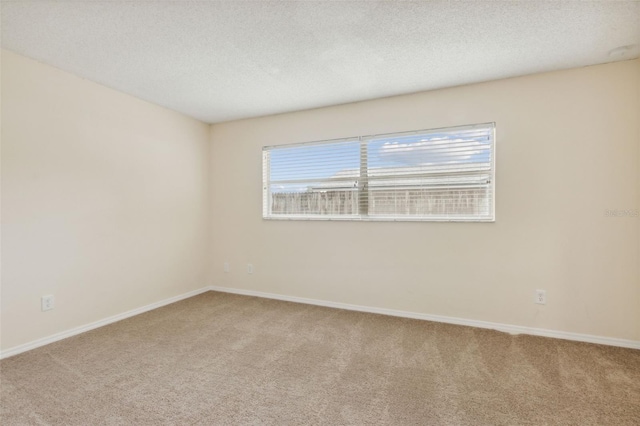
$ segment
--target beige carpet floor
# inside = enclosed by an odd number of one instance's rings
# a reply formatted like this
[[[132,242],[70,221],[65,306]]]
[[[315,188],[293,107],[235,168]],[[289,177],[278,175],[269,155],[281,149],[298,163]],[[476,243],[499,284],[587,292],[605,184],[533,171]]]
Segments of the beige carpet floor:
[[[1,425],[453,425],[640,425],[640,351],[528,336],[517,336],[486,330],[212,292],[208,293],[0,361]]]

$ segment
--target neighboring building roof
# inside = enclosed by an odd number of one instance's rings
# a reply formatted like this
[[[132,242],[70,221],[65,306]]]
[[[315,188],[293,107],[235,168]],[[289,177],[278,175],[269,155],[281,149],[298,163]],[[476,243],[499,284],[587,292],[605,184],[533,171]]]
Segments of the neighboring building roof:
[[[374,188],[389,188],[402,189],[412,187],[417,187],[447,185],[458,185],[462,186],[471,185],[475,186],[485,184],[491,179],[491,170],[490,163],[470,163],[466,164],[450,164],[426,165],[402,167],[391,167],[369,168],[368,173],[368,186]],[[325,182],[308,187],[308,191],[325,191],[331,189],[341,189],[356,188],[360,177],[360,171],[356,169],[345,169],[336,173]]]

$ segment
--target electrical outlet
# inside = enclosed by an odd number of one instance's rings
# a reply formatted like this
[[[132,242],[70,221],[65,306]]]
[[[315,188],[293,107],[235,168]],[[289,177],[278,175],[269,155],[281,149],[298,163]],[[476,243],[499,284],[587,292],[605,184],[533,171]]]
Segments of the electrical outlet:
[[[224,262],[224,266],[223,266],[225,274],[226,273],[230,272],[230,267],[229,262]]]
[[[251,264],[247,264],[247,273],[249,274],[253,274],[254,270],[254,266]]]
[[[52,310],[54,307],[54,296],[52,295],[45,295],[47,296],[42,296],[41,301],[41,310],[44,311]]]
[[[537,289],[535,292],[535,303],[538,304],[546,304],[546,290]]]

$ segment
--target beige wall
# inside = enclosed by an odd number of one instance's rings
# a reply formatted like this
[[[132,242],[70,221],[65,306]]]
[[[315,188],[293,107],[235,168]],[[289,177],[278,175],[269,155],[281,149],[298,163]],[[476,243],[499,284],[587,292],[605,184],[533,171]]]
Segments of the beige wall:
[[[196,289],[208,285],[207,271],[210,216],[208,162],[209,152],[208,125],[6,51],[2,51],[2,303],[1,310],[3,350]],[[40,296],[55,294],[55,310],[40,312]]]
[[[639,218],[627,217],[605,217],[605,209],[639,209],[639,90],[638,60],[531,76],[301,112],[213,125],[211,133],[212,233],[213,237],[212,276],[214,285],[378,307],[635,340],[640,340]],[[261,146],[485,122],[497,122],[496,223],[425,223],[265,221],[261,218]],[[534,289],[547,289],[548,305],[533,304]],[[255,264],[255,274],[246,274],[246,263]],[[231,262],[231,273],[223,273],[223,261]]]

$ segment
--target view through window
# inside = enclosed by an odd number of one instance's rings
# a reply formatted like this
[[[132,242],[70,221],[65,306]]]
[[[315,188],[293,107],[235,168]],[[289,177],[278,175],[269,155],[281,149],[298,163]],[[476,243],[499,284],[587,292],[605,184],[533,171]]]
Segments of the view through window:
[[[494,221],[494,146],[495,123],[475,125],[352,138],[339,140],[267,147],[263,148],[263,217],[270,219],[404,220],[460,221]]]

